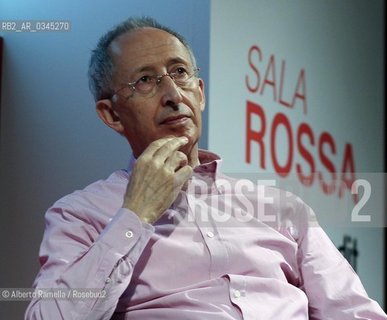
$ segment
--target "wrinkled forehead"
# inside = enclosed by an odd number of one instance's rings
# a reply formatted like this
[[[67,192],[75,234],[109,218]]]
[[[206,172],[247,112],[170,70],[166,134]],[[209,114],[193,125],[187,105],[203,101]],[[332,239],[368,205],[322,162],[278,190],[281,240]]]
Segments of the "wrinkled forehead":
[[[167,66],[169,62],[178,60],[185,61],[189,66],[193,63],[188,49],[182,44],[180,40],[171,34],[165,31],[153,28],[144,28],[125,33],[114,40],[110,46],[110,53],[117,71],[130,72],[140,68],[149,67],[157,68]]]

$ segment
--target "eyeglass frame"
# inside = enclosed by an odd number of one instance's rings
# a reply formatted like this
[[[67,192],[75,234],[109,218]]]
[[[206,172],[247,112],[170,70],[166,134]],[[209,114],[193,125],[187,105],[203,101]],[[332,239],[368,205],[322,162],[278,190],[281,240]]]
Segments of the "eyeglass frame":
[[[156,80],[154,86],[149,92],[145,93],[141,93],[140,91],[136,90],[136,85],[141,79],[141,78],[133,82],[129,82],[124,84],[121,88],[113,92],[111,96],[111,98],[115,96],[118,92],[127,87],[128,87],[132,90],[132,94],[136,92],[140,94],[145,96],[149,94],[160,84],[162,79],[166,76],[169,76],[176,85],[180,88],[183,88],[175,82],[174,75],[178,73],[176,72],[167,72],[165,73],[160,75],[148,76]],[[200,68],[197,67],[192,70],[192,75],[191,75],[185,80],[189,80],[198,75]]]

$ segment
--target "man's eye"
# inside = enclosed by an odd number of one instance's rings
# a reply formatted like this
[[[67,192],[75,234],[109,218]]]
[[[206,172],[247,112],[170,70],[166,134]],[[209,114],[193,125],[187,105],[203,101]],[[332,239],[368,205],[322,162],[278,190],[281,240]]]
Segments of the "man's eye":
[[[137,82],[138,83],[148,83],[152,82],[153,78],[154,77],[150,76],[144,75],[146,76],[142,76]]]
[[[180,67],[176,69],[175,73],[180,74],[180,75],[183,74],[187,74],[187,70],[183,67]]]

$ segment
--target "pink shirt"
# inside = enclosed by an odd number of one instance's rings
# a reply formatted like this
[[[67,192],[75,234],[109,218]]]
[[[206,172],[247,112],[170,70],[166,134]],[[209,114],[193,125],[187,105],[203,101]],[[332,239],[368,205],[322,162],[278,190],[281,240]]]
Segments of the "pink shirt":
[[[220,161],[212,153],[200,151],[201,165],[196,168],[193,177],[174,203],[154,225],[142,223],[132,211],[121,208],[129,176],[126,171],[117,171],[106,180],[94,183],[59,200],[46,212],[46,228],[40,252],[41,269],[33,286],[40,288],[90,288],[104,290],[103,297],[87,299],[34,299],[26,312],[26,319],[230,319],[274,319],[278,320],[331,319],[387,319],[386,315],[376,302],[368,297],[358,277],[315,221],[313,212],[297,197],[273,188],[255,186],[244,180],[234,180],[221,174],[219,170]]]

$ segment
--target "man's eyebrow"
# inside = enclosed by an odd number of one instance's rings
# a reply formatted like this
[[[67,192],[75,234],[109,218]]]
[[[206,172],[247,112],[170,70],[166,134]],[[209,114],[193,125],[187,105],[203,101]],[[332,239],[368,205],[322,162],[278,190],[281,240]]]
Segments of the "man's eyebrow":
[[[168,65],[180,63],[188,65],[191,64],[190,62],[182,58],[178,57],[177,57],[175,58],[174,58],[170,60],[169,59]]]
[[[144,65],[137,68],[135,68],[131,70],[127,69],[126,71],[131,73],[132,74],[140,73],[146,71],[155,71],[156,67],[154,65],[148,64],[150,65]],[[183,64],[188,65],[192,64],[188,61],[182,58],[178,57],[174,58],[172,58],[167,61],[166,63],[166,67],[167,67],[174,64]]]

